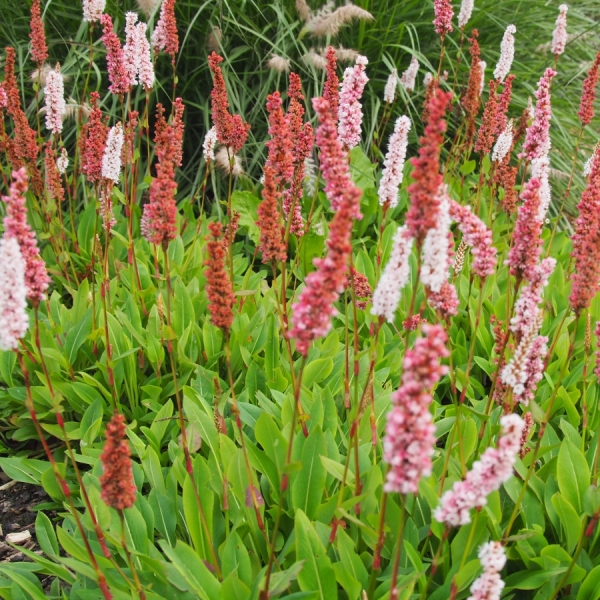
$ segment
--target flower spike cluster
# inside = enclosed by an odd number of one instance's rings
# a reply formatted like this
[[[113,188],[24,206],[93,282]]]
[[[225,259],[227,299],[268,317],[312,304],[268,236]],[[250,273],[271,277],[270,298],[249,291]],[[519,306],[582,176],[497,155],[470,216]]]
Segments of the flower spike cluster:
[[[63,121],[63,117],[66,111],[64,96],[64,87],[63,78],[60,72],[60,65],[57,63],[55,70],[51,70],[48,74],[46,80],[46,85],[44,89],[44,93],[46,110],[46,128],[55,135],[62,133]]]
[[[108,135],[109,129],[105,122],[103,121],[102,112],[97,105],[99,98],[99,93],[94,91],[90,95],[90,103],[91,109],[88,122],[86,126],[87,136],[82,133],[82,137],[84,144],[82,154],[82,169],[90,183],[95,183],[101,180],[104,151]]]
[[[232,149],[233,154],[238,154],[246,141],[250,125],[244,122],[241,116],[237,115],[231,115],[228,110],[229,106],[225,82],[219,63],[224,59],[214,52],[209,57],[209,66],[214,75],[213,89],[211,95],[212,119],[216,130],[219,143]]]
[[[548,154],[551,145],[549,132],[550,126],[550,121],[552,116],[550,87],[552,80],[557,73],[553,69],[548,68],[538,83],[538,87],[535,93],[537,100],[535,108],[535,113],[533,122],[527,130],[522,152],[519,154],[519,158],[525,158],[531,161]]]
[[[434,293],[439,293],[443,285],[447,281],[450,258],[449,253],[449,244],[451,219],[450,214],[450,200],[444,185],[440,189],[438,204],[438,214],[436,226],[428,230],[422,249],[422,264],[420,276],[423,284]]]
[[[543,243],[541,238],[542,224],[539,218],[540,192],[541,183],[538,179],[532,178],[527,182],[521,195],[523,203],[518,210],[518,215],[513,234],[514,244],[509,251],[507,262],[510,268],[511,275],[530,281],[535,275]]]
[[[559,15],[556,20],[556,26],[553,35],[552,45],[551,49],[553,54],[558,57],[560,55],[564,52],[567,41],[567,18],[568,6],[562,3],[559,7]]]
[[[102,160],[102,177],[115,183],[118,183],[120,177],[122,152],[124,139],[122,124],[120,122],[109,130]]]
[[[175,0],[163,0],[161,7],[159,19],[154,29],[151,40],[154,51],[163,51],[170,56],[173,62],[179,49],[179,40],[175,15]]]
[[[487,503],[487,496],[492,492],[499,489],[512,475],[513,467],[520,449],[520,443],[524,422],[518,414],[510,414],[502,417],[500,421],[502,429],[497,448],[490,447],[486,449],[480,459],[474,463],[464,480],[455,483],[452,489],[445,492],[438,507],[434,513],[434,518],[439,522],[455,527],[468,524],[471,520],[470,509],[483,506]]]
[[[431,475],[431,458],[434,452],[435,440],[435,428],[429,408],[432,400],[433,387],[449,369],[439,364],[439,359],[450,355],[446,347],[446,335],[442,326],[436,325],[424,324],[422,330],[426,337],[417,339],[413,350],[407,350],[403,362],[403,373],[401,386],[392,396],[393,407],[387,418],[386,432],[383,444],[385,462],[390,465],[384,486],[386,492],[397,492],[401,494],[417,493],[420,479]]]
[[[409,234],[406,226],[401,226],[397,230],[393,240],[393,244],[391,254],[375,290],[373,296],[371,313],[385,319],[389,322],[393,322],[395,313],[400,300],[402,289],[408,282],[410,275],[410,265],[409,260],[413,239]]]
[[[408,190],[410,197],[410,207],[406,217],[406,223],[412,237],[417,240],[417,244],[420,248],[429,229],[435,228],[439,209],[439,202],[438,191],[442,182],[442,177],[440,173],[440,153],[443,140],[443,135],[446,130],[445,112],[453,94],[449,92],[444,92],[438,89],[432,95],[427,105],[428,119],[424,134],[420,139],[419,157],[413,157],[410,161],[414,168],[412,175],[414,183],[409,186]]]
[[[419,63],[416,57],[413,56],[409,65],[400,78],[400,84],[404,87],[407,92],[412,92],[414,89],[419,68]]]
[[[22,257],[25,263],[25,282],[28,298],[36,305],[46,298],[46,291],[50,283],[50,279],[47,273],[45,263],[40,255],[35,234],[27,221],[27,212],[25,196],[28,189],[26,170],[22,168],[12,173],[13,180],[11,184],[9,196],[3,196],[2,198],[6,205],[6,215],[3,222],[5,237],[11,237],[17,239]]]
[[[452,19],[454,14],[450,0],[434,0],[434,8],[435,18],[433,22],[435,31],[443,40],[446,34],[453,32]]]
[[[500,55],[494,74],[497,81],[502,82],[509,73],[514,59],[515,43],[514,35],[516,32],[516,27],[512,24],[506,28],[501,44]]]
[[[100,21],[103,27],[102,41],[106,47],[107,53],[107,58],[108,76],[111,83],[109,90],[113,93],[119,95],[124,95],[130,90],[130,80],[119,38],[114,31],[112,19],[109,14],[101,14]]]
[[[464,29],[464,28],[471,17],[474,6],[474,0],[462,0],[459,14],[458,19],[458,24],[460,29]]]
[[[30,32],[29,36],[32,44],[31,52],[33,60],[37,63],[38,67],[44,63],[48,57],[48,50],[46,42],[43,22],[41,16],[40,0],[33,0],[31,8]]]
[[[17,350],[21,338],[25,335],[29,323],[26,311],[27,303],[27,292],[25,282],[25,263],[18,242],[16,238],[5,235],[0,241],[0,351]]]
[[[264,185],[262,193],[263,200],[258,207],[257,212],[259,220],[256,222],[260,229],[260,249],[262,253],[262,262],[266,264],[272,262],[285,261],[287,257],[285,244],[282,235],[282,228],[279,219],[278,195],[277,188],[275,170],[271,165],[267,164],[264,170]]]
[[[146,36],[147,26],[144,22],[137,22],[138,18],[137,13],[131,12],[126,12],[126,42],[123,48],[123,57],[125,65],[129,78],[129,85],[132,86],[141,83],[147,91],[154,86],[154,67],[152,61],[150,49],[150,45]]]
[[[596,97],[596,88],[598,83],[600,67],[600,50],[588,72],[583,84],[583,89],[578,114],[582,127],[590,124],[594,116],[594,105]]]
[[[338,200],[338,208],[330,224],[326,258],[313,260],[317,270],[305,277],[305,286],[293,308],[292,321],[293,327],[288,336],[297,340],[297,349],[305,357],[312,341],[327,334],[331,327],[331,318],[335,311],[334,303],[345,288],[348,257],[351,251],[351,237],[353,222],[359,216],[361,191],[351,181],[346,154],[338,137],[334,117],[325,98],[314,98],[313,106],[319,118],[319,126],[316,133],[316,140],[321,153],[321,168],[326,185],[325,192],[332,203],[334,198]]]
[[[293,162],[293,142],[288,122],[282,108],[282,100],[278,90],[267,97],[267,107],[269,127],[268,132],[271,137],[266,143],[268,150],[268,155],[266,164],[271,170],[271,174],[274,183],[277,188],[281,189],[284,184],[290,183],[293,176],[294,167]]]
[[[384,91],[384,102],[390,104],[394,102],[398,83],[398,78],[397,69],[394,68],[388,77]]]
[[[206,291],[209,302],[208,308],[211,316],[211,323],[215,326],[227,331],[233,322],[233,307],[235,303],[235,296],[232,289],[232,284],[227,275],[225,267],[225,257],[227,253],[222,235],[222,227],[220,223],[212,222],[209,224],[210,234],[207,238],[207,245],[208,259],[205,263],[207,284]]]
[[[506,562],[506,555],[503,547],[500,542],[487,542],[480,547],[478,554],[480,562],[483,568],[483,574],[474,581],[470,589],[471,595],[467,600],[499,600],[505,584],[500,575],[500,571],[503,569]]]
[[[338,112],[338,132],[341,142],[349,149],[357,146],[360,141],[361,133],[361,127],[363,115],[360,100],[365,86],[368,80],[365,70],[368,61],[365,56],[357,56],[355,67],[350,67],[345,70],[340,95],[340,100]]]
[[[103,13],[105,9],[106,5],[106,0],[83,0],[83,21],[92,23],[99,20]]]
[[[480,49],[478,41],[478,31],[474,28],[471,39],[469,38],[470,43],[471,65],[467,89],[461,103],[467,115],[468,123],[467,135],[469,142],[472,141],[475,130],[475,119],[479,111],[481,100],[481,81],[484,76],[484,72],[480,58]]]
[[[572,283],[572,288],[569,300],[572,307],[577,314],[590,305],[591,301],[598,291],[600,278],[600,147],[598,147],[594,155],[586,188],[582,194],[578,207],[579,215],[576,221],[574,234],[572,238],[573,246],[572,256],[575,262],[575,268],[571,277]]]
[[[395,208],[398,203],[398,199],[399,187],[403,180],[403,170],[405,161],[408,142],[408,137],[411,127],[411,119],[406,116],[402,116],[397,119],[393,133],[390,138],[381,179],[378,192],[380,205]]]
[[[326,53],[326,78],[323,93],[323,98],[327,101],[334,116],[335,122],[337,124],[339,105],[339,79],[337,75],[337,55],[335,49],[331,46],[329,46]]]
[[[100,478],[101,494],[102,499],[108,506],[120,511],[132,507],[136,498],[137,489],[134,482],[129,446],[126,437],[125,417],[121,414],[115,413],[106,428],[106,441],[100,458],[103,466],[103,473]]]

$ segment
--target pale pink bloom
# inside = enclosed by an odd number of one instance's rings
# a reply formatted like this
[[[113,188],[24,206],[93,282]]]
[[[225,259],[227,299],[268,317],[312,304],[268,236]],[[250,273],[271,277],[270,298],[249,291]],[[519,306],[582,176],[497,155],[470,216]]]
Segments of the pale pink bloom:
[[[523,288],[517,301],[515,307],[515,315],[511,320],[510,325],[510,329],[520,338],[535,326],[541,312],[539,306],[542,301],[542,294],[554,269],[557,261],[551,257],[547,257],[539,263],[531,280],[527,286]]]
[[[439,204],[436,227],[428,230],[423,244],[422,255],[421,280],[433,293],[438,293],[448,278],[449,252],[449,235],[451,222],[450,213],[450,199],[445,189],[441,189],[438,195]]]
[[[584,178],[589,176],[591,172],[592,164],[594,158],[594,154],[587,159],[587,160],[584,165],[582,174]]]
[[[403,169],[405,161],[408,142],[408,135],[411,128],[411,119],[406,116],[402,116],[397,119],[393,133],[390,138],[386,157],[384,161],[384,167],[379,187],[379,203],[383,206],[387,205],[391,208],[395,208],[398,203],[398,198],[399,188],[403,178]]]
[[[152,60],[150,44],[147,38],[147,24],[142,22],[141,22],[136,25],[136,37],[139,49],[139,71],[138,69],[139,82],[147,90],[151,89],[154,85],[155,77],[154,68]]]
[[[298,237],[302,237],[305,232],[305,225],[302,216],[300,201],[301,197],[296,199],[293,208],[290,225],[290,232]],[[292,208],[293,198],[293,188],[289,188],[283,191],[283,197],[282,208],[284,216],[286,220],[290,218],[290,212]]]
[[[64,85],[63,78],[60,72],[60,67],[57,63],[56,69],[49,72],[46,79],[46,84],[44,90],[44,95],[46,111],[45,120],[47,129],[56,135],[62,132],[63,120],[66,110],[64,95]]]
[[[106,4],[106,0],[83,0],[83,20],[87,22],[94,22],[99,20],[105,9]]]
[[[206,133],[203,144],[203,150],[204,156],[206,161],[215,161],[215,148],[217,144],[217,136],[216,129],[214,126]]]
[[[567,16],[568,6],[562,3],[559,7],[559,15],[556,21],[556,27],[553,33],[552,48],[552,53],[557,56],[562,54],[564,52],[567,41],[567,33],[566,29],[567,23]]]
[[[102,162],[102,177],[111,180],[118,184],[121,168],[121,161],[122,149],[124,141],[124,137],[121,123],[117,123],[117,125],[111,128],[108,134],[106,145],[104,151]]]
[[[458,24],[460,29],[464,28],[471,17],[474,6],[474,0],[462,0],[459,14],[458,19]]]
[[[429,294],[428,299],[429,304],[436,310],[442,319],[448,319],[458,313],[459,301],[455,286],[446,280],[442,286],[439,292],[433,292]]]
[[[400,226],[394,237],[391,254],[375,290],[373,294],[371,313],[381,317],[385,317],[388,322],[394,322],[394,315],[400,300],[402,289],[408,282],[410,275],[410,264],[409,259],[414,239],[409,235],[407,226]]]
[[[383,442],[385,462],[390,465],[384,488],[385,492],[397,492],[401,494],[417,493],[420,479],[431,475],[431,458],[434,452],[435,440],[435,428],[429,408],[432,400],[432,390],[436,383],[449,369],[439,364],[439,359],[450,355],[445,345],[446,335],[441,325],[424,324],[422,329],[426,337],[417,339],[413,350],[407,350],[403,362],[402,386],[392,395],[393,409],[388,413],[385,438]]]
[[[493,275],[495,271],[497,250],[492,244],[492,233],[481,220],[471,210],[468,206],[463,206],[452,200],[450,207],[450,215],[452,219],[458,222],[459,228],[463,234],[463,240],[472,250],[473,258],[472,269],[473,273],[481,277]]]
[[[426,72],[423,78],[423,84],[425,88],[427,88],[433,80],[433,74],[429,72]]]
[[[435,18],[433,22],[436,33],[442,37],[442,40],[446,34],[453,31],[452,21],[453,13],[454,15],[450,0],[434,0],[434,8]]]
[[[57,160],[57,168],[60,174],[65,174],[68,167],[69,161],[68,155],[65,147],[61,147],[60,154]]]
[[[481,77],[479,93],[480,97],[483,93],[485,86],[485,71],[487,67],[487,65],[486,61],[480,60],[479,63],[481,71]]]
[[[384,102],[390,104],[394,102],[398,80],[397,69],[393,69],[387,80],[386,85],[384,89]]]
[[[416,57],[413,56],[409,65],[407,69],[403,73],[399,80],[407,92],[412,92],[414,89],[419,68],[419,63]],[[425,82],[426,87],[429,83]],[[424,77],[427,78],[427,73]],[[430,73],[429,75],[433,77]]]
[[[470,589],[471,595],[467,600],[500,600],[501,594],[505,584],[501,578],[499,572],[503,569],[506,562],[506,555],[503,547],[500,542],[489,542],[484,544],[480,547],[478,555],[484,571],[482,575],[474,581]]]
[[[0,350],[7,351],[17,349],[21,338],[25,335],[29,323],[26,311],[27,303],[27,289],[25,283],[25,263],[17,239],[13,237],[9,237],[5,235],[0,241]]]
[[[513,390],[513,398],[525,406],[534,398],[537,385],[543,376],[544,359],[548,351],[547,345],[548,337],[538,335],[539,328],[541,323],[541,313],[535,323],[523,336],[511,360],[504,368],[501,373],[501,381]]]
[[[493,76],[498,80],[502,82],[509,73],[511,68],[514,57],[514,48],[515,42],[514,35],[516,32],[516,27],[511,24],[506,29],[501,43],[500,56]]]
[[[488,447],[484,452],[479,460],[475,461],[464,480],[456,482],[451,490],[446,491],[443,495],[439,506],[434,512],[434,518],[439,522],[455,527],[467,524],[471,522],[470,509],[484,506],[487,502],[487,496],[494,491],[499,489],[512,475],[513,467],[520,449],[520,443],[524,422],[518,414],[510,414],[501,417],[502,432],[499,438],[497,448]]]
[[[552,80],[557,73],[552,68],[547,68],[544,74],[540,79],[538,83],[538,87],[535,93],[537,100],[532,124],[527,128],[525,140],[519,158],[525,158],[530,161],[534,159],[548,154],[551,145],[549,132],[550,126],[550,121],[552,116],[550,87]]]
[[[138,83],[138,73],[140,61],[140,49],[137,42],[136,35],[136,24],[138,20],[138,15],[134,12],[127,12],[125,16],[126,20],[125,32],[126,34],[126,41],[123,47],[123,62],[129,78],[129,85],[133,86]]]
[[[492,153],[492,161],[497,162],[501,162],[511,149],[513,140],[513,122],[511,118],[508,123],[505,129],[498,137]]]
[[[365,86],[368,80],[365,70],[368,60],[365,56],[360,55],[357,59],[354,67],[349,67],[345,70],[340,92],[340,100],[338,112],[338,134],[341,142],[349,149],[357,146],[360,141],[361,133],[361,127],[363,115],[360,100]]]
[[[2,198],[6,205],[6,215],[3,222],[6,237],[14,237],[18,241],[21,253],[25,263],[25,284],[28,298],[36,304],[46,299],[46,291],[50,282],[44,261],[40,255],[35,234],[32,230],[27,220],[27,212],[25,195],[28,189],[26,169],[23,167],[12,173],[13,183],[11,183],[9,196],[3,196]]]
[[[540,183],[539,193],[540,197],[540,203],[537,218],[542,222],[544,222],[548,208],[551,202],[551,197],[552,189],[549,180],[550,169],[549,160],[549,154],[545,154],[537,158],[534,158],[531,163],[531,177],[539,179]]]

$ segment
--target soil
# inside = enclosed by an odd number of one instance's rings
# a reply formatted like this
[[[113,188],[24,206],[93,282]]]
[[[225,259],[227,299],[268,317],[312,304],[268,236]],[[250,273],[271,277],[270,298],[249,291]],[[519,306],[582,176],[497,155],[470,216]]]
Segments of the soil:
[[[20,546],[38,554],[42,553],[35,536],[35,523],[37,512],[33,509],[37,505],[50,499],[41,487],[9,480],[4,473],[0,472],[0,562],[9,562],[30,561],[19,549],[12,546],[5,539],[7,534],[28,531],[32,538]]]

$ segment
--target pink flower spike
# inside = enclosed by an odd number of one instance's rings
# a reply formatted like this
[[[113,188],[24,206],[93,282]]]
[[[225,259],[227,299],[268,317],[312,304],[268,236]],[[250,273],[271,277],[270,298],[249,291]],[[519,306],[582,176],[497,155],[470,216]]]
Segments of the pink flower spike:
[[[422,251],[422,263],[420,277],[423,284],[433,293],[439,293],[442,287],[448,278],[449,258],[449,238],[451,221],[450,214],[450,200],[444,185],[440,190],[437,221],[435,228],[429,229],[425,238]]]
[[[393,133],[389,140],[388,151],[384,163],[384,167],[379,187],[379,204],[383,206],[396,207],[398,203],[399,187],[403,180],[403,170],[405,161],[408,142],[408,137],[411,127],[411,120],[406,116],[402,116],[397,119]]]
[[[154,51],[163,51],[170,56],[173,62],[179,49],[179,40],[175,15],[175,0],[162,0],[159,20],[154,29],[151,40]]]
[[[132,86],[138,84],[138,74],[140,62],[140,49],[137,42],[136,35],[136,25],[138,18],[137,12],[126,12],[126,22],[125,30],[126,36],[126,41],[123,47],[123,60],[129,79],[129,85]]]
[[[397,69],[393,69],[389,76],[384,90],[384,102],[390,104],[394,102],[398,83],[398,78]]]
[[[525,185],[520,198],[524,201],[518,210],[518,215],[513,234],[514,245],[509,251],[507,263],[510,267],[510,274],[530,281],[535,277],[543,242],[541,238],[542,224],[538,217],[540,202],[540,180],[531,178]]]
[[[120,177],[122,148],[124,141],[124,137],[121,123],[117,123],[117,125],[111,128],[108,135],[102,161],[102,177],[106,179],[111,180],[115,183],[118,183]]]
[[[439,359],[450,355],[445,345],[446,335],[441,325],[424,324],[422,329],[426,337],[416,340],[414,350],[407,350],[403,362],[402,386],[391,396],[394,406],[388,415],[384,442],[384,461],[390,466],[384,487],[385,492],[397,492],[401,494],[417,493],[420,479],[431,475],[431,458],[434,452],[435,440],[435,428],[429,408],[432,400],[433,387],[446,372],[448,368],[439,364]]]
[[[98,21],[101,17],[105,9],[106,5],[106,0],[83,0],[83,20],[87,22],[93,22]]]
[[[293,327],[288,336],[297,340],[296,346],[301,355],[306,356],[312,341],[327,334],[331,328],[331,318],[335,312],[334,303],[346,287],[346,272],[349,254],[352,250],[351,239],[353,220],[359,216],[361,191],[351,181],[347,159],[337,135],[334,117],[327,101],[323,98],[315,98],[312,102],[320,123],[316,133],[316,140],[321,152],[321,168],[326,185],[325,192],[333,206],[335,198],[337,210],[330,224],[329,237],[327,241],[327,253],[324,259],[315,259],[316,270],[305,277],[305,286],[293,308],[292,321]]]
[[[562,3],[559,7],[559,15],[556,20],[556,27],[553,33],[552,48],[552,52],[555,56],[559,56],[564,52],[567,41],[567,30],[566,32],[568,6]]]
[[[534,120],[531,125],[527,128],[525,141],[521,152],[518,158],[525,158],[530,161],[540,157],[548,153],[551,145],[549,132],[550,126],[550,121],[552,117],[550,88],[552,80],[557,73],[553,69],[548,68],[538,83],[538,87],[535,93],[537,100],[535,108]]]
[[[433,22],[436,33],[441,36],[442,41],[446,34],[453,32],[452,19],[454,14],[450,0],[434,0],[434,8],[435,18]]]
[[[341,142],[349,149],[357,146],[360,141],[361,133],[361,127],[363,115],[360,100],[365,86],[368,81],[365,68],[368,63],[368,59],[364,56],[358,55],[355,66],[347,68],[344,73],[344,77],[341,86],[339,110],[338,115],[338,131]]]
[[[471,595],[467,600],[500,600],[501,593],[505,585],[499,573],[504,567],[506,563],[506,555],[503,547],[500,542],[489,542],[484,544],[480,547],[478,555],[482,566],[484,570],[482,575],[474,581],[470,589]]]
[[[494,71],[494,76],[498,81],[502,82],[510,72],[514,58],[514,52],[516,27],[511,24],[506,29],[501,43],[500,56],[495,70]]]
[[[520,449],[520,443],[524,422],[518,414],[509,414],[500,418],[502,429],[497,448],[488,447],[463,480],[455,483],[452,489],[445,492],[442,497],[439,506],[434,512],[434,518],[439,522],[455,527],[467,524],[471,522],[470,509],[483,506],[487,503],[487,496],[492,492],[499,489],[512,475],[513,467]]]
[[[138,71],[139,83],[145,87],[143,88],[147,91],[153,88],[155,80],[154,66],[153,65],[151,54],[150,44],[147,38],[147,24],[142,22],[141,22],[136,25],[136,42],[139,50],[139,69]]]
[[[474,6],[474,0],[462,0],[459,14],[458,19],[458,24],[460,29],[464,29],[464,28],[471,17]]]
[[[103,31],[102,40],[107,50],[107,58],[108,74],[111,84],[108,89],[114,94],[123,95],[129,91],[130,85],[130,78],[125,63],[120,41],[113,29],[113,23],[111,17],[107,14],[101,14],[100,21],[103,27]]]
[[[63,122],[63,117],[66,111],[64,96],[64,87],[63,78],[60,72],[60,65],[57,63],[55,70],[51,70],[46,77],[46,85],[44,89],[44,95],[46,111],[46,128],[55,135],[57,135],[62,132]]]
[[[600,50],[594,60],[583,83],[583,87],[578,114],[582,127],[590,124],[594,116],[594,105],[596,97],[596,87],[598,82],[600,66]]]
[[[394,237],[392,250],[391,254],[373,295],[371,314],[383,317],[389,322],[393,322],[395,313],[400,300],[402,289],[408,282],[410,275],[410,264],[409,259],[413,241],[409,234],[406,226],[400,226]]]
[[[27,292],[25,282],[25,263],[17,239],[5,235],[0,241],[0,350],[6,351],[18,349],[19,340],[25,335],[29,323],[26,311],[27,303]]]
[[[450,215],[453,220],[457,221],[459,228],[463,234],[463,238],[467,245],[471,247],[471,251],[474,257],[472,265],[472,269],[473,273],[483,278],[494,274],[496,265],[496,260],[497,250],[492,244],[492,233],[481,220],[476,215],[472,213],[469,207],[463,206],[452,200],[450,207]]]
[[[400,83],[405,89],[409,93],[413,91],[414,89],[419,68],[419,63],[416,57],[413,56],[410,63],[408,68],[405,70],[400,78]],[[429,85],[426,82],[425,86]]]
[[[46,298],[46,291],[50,282],[44,261],[40,255],[35,234],[31,229],[27,221],[27,212],[25,195],[28,189],[26,170],[23,167],[12,173],[13,181],[10,187],[9,196],[2,196],[3,200],[6,204],[6,214],[4,222],[5,237],[14,237],[18,241],[21,253],[25,263],[25,284],[28,298],[36,305]]]

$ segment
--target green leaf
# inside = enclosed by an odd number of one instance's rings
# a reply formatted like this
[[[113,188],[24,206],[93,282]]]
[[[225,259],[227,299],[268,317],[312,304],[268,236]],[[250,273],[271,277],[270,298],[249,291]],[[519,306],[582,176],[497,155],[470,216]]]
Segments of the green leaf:
[[[155,527],[172,547],[176,542],[175,532],[177,523],[177,514],[175,504],[171,498],[156,489],[152,489],[148,497],[148,500],[154,514]]]
[[[291,582],[295,580],[302,569],[304,565],[304,561],[299,561],[292,564],[289,568],[282,571],[276,572],[273,573],[270,580],[269,591],[269,595],[273,597],[283,592],[290,587]]]
[[[571,553],[577,544],[582,530],[582,524],[580,518],[570,502],[559,493],[556,493],[552,498],[552,503],[560,519],[564,534],[563,541],[566,537],[566,548],[567,552]]]
[[[337,600],[338,593],[335,575],[331,562],[322,543],[313,526],[303,511],[299,509],[296,511],[295,522],[296,546],[296,559],[305,561],[304,567],[298,576],[298,581],[301,591],[318,591],[320,600]]]
[[[576,600],[600,600],[600,565],[598,565],[589,572],[586,578],[582,583],[577,594]]]
[[[231,203],[233,211],[240,213],[239,225],[248,228],[248,235],[253,242],[258,245],[260,238],[260,229],[256,223],[258,219],[257,212],[258,206],[261,200],[249,192],[236,190],[231,197]]]
[[[557,479],[559,488],[562,495],[575,509],[577,513],[581,513],[583,509],[583,501],[584,495],[590,484],[590,470],[584,455],[574,444],[567,439],[564,439],[561,444],[558,457],[557,468]]]
[[[39,544],[44,553],[49,556],[59,556],[59,549],[58,542],[54,528],[49,518],[40,510],[37,515],[35,525],[36,537]]]
[[[77,357],[77,353],[92,331],[92,308],[91,305],[81,320],[75,323],[68,331],[64,347],[70,366],[74,365]]]
[[[237,571],[237,575],[241,581],[248,585],[252,584],[252,568],[249,555],[248,550],[237,533],[233,532],[228,538],[223,548],[222,563],[222,569],[223,573],[233,573]]]
[[[173,564],[178,572],[189,585],[189,590],[195,592],[203,600],[220,600],[220,593],[221,585],[190,546],[178,540],[176,547],[172,548],[164,541],[160,541],[159,543],[164,553]]]
[[[9,458],[0,458],[0,467],[9,478],[19,482],[40,485],[42,474],[50,467],[50,462],[33,459],[28,459],[20,457],[13,457]]]
[[[304,442],[302,450],[302,460],[303,468],[297,476],[292,487],[292,504],[295,510],[301,509],[308,518],[313,518],[320,504],[327,476],[327,472],[320,459],[321,456],[326,454],[326,440],[320,427],[315,427]]]
[[[166,494],[166,490],[159,457],[154,449],[149,445],[146,450],[146,454],[144,458],[142,458],[142,464],[146,477],[152,488],[163,494]]]
[[[92,446],[102,427],[103,409],[103,401],[98,397],[86,410],[81,421],[80,429],[83,433],[83,435],[80,443],[82,447]]]
[[[318,383],[330,375],[333,369],[333,360],[330,358],[322,358],[309,362],[304,369],[302,379],[302,385],[310,390],[316,382]]]

